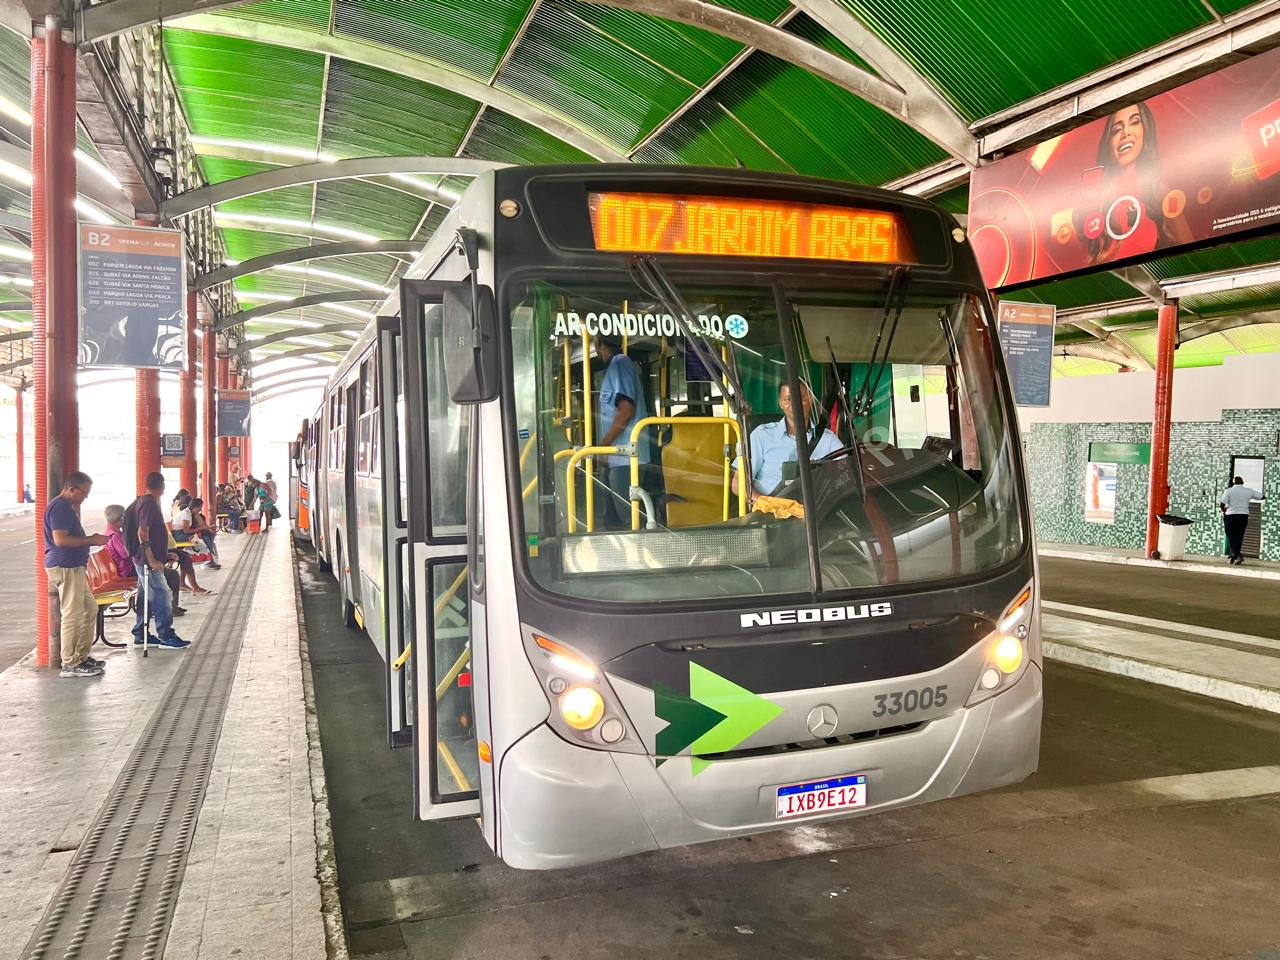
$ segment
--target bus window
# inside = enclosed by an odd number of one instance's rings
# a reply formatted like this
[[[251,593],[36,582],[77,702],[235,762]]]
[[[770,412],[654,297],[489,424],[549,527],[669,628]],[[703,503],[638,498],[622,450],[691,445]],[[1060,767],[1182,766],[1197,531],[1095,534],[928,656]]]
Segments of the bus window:
[[[431,536],[436,537],[461,537],[466,535],[466,489],[468,436],[466,430],[465,409],[453,403],[449,393],[443,359],[443,315],[441,306],[437,304],[425,309],[424,324],[426,361],[424,386],[428,420],[427,442]]]
[[[897,323],[885,316],[883,283],[863,289],[788,293],[791,317],[779,318],[773,288],[691,288],[683,291],[694,317],[694,337],[661,306],[626,281],[592,286],[530,282],[511,304],[515,412],[526,552],[534,577],[552,590],[602,599],[640,600],[812,590],[805,520],[816,513],[822,586],[834,589],[946,577],[997,567],[1019,551],[1023,537],[1000,400],[995,392],[989,331],[976,298],[910,292]],[[798,436],[810,446],[810,503],[800,477]],[[725,370],[741,385],[741,403],[729,404]],[[740,516],[738,489],[751,504]]]

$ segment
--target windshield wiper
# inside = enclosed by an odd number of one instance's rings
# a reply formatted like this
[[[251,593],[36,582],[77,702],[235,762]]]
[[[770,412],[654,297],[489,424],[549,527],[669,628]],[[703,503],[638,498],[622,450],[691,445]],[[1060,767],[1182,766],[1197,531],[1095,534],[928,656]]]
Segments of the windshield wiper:
[[[725,364],[707,334],[696,326],[693,314],[680,292],[654,257],[637,255],[629,263],[638,287],[662,304],[680,326],[685,334],[687,345],[708,372],[716,376],[722,385],[728,384],[730,390],[722,392],[739,425],[741,437],[741,478],[751,477],[747,439],[747,417],[750,412],[737,372],[736,364]]]
[[[895,266],[890,278],[882,313],[882,317],[865,378],[854,405],[856,415],[867,416],[871,414],[875,396],[887,365],[892,345],[904,306],[909,279],[910,267]],[[880,346],[892,317],[892,321],[882,357],[880,353]]]
[[[852,435],[852,442],[849,450],[854,463],[859,499],[865,503],[866,499],[866,486],[856,425],[850,409],[848,393],[832,344],[831,339],[828,335],[825,339],[829,354],[831,368],[837,384],[837,396],[848,428]],[[816,448],[817,436],[814,437],[814,445]],[[840,436],[837,431],[837,441]]]

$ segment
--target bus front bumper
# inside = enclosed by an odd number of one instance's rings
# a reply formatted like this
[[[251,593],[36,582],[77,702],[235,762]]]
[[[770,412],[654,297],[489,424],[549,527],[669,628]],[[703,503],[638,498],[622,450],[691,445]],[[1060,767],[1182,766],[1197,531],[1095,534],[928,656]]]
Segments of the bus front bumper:
[[[866,774],[868,803],[853,815],[875,813],[1015,783],[1036,771],[1044,687],[1040,665],[1033,662],[1015,685],[994,698],[929,722],[924,728],[887,738],[765,756],[715,761],[695,776],[688,757],[676,757],[657,767],[652,757],[587,749],[571,745],[543,724],[519,741],[503,757],[499,785],[499,854],[508,864],[521,869],[556,869],[617,858],[645,851],[756,833],[791,825],[807,825],[851,816],[847,811],[800,818],[780,823],[774,818],[777,786],[850,774]]]

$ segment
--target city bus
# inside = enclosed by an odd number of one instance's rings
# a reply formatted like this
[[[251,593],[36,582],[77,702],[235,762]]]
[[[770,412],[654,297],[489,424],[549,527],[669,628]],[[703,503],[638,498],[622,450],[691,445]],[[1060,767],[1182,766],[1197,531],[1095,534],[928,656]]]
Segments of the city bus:
[[[288,510],[292,535],[299,543],[310,543],[312,538],[311,501],[312,479],[311,458],[314,453],[313,422],[308,420],[303,422],[297,440],[289,442]]]
[[[744,170],[595,165],[503,168],[476,178],[333,376],[318,415],[316,463],[327,479],[317,541],[341,584],[343,612],[371,635],[386,663],[390,741],[413,744],[416,816],[424,820],[473,817],[496,856],[516,868],[562,868],[657,849],[890,810],[1021,781],[1037,769],[1042,702],[1039,586],[1017,420],[987,295],[962,226],[924,199],[849,184]]]

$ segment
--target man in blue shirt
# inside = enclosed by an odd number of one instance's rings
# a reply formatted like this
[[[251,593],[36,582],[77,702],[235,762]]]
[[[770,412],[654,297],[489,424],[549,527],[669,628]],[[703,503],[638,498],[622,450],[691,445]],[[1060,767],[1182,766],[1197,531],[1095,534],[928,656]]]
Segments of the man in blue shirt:
[[[798,461],[798,454],[796,440],[796,412],[792,407],[790,385],[785,383],[779,388],[778,403],[785,416],[777,421],[761,424],[751,432],[749,445],[752,482],[748,494],[749,500],[773,494],[783,481],[783,463]],[[842,448],[843,444],[831,430],[822,432],[810,457],[811,461],[818,460]],[[809,424],[814,397],[807,385],[802,383],[803,403],[803,422]],[[734,494],[738,492],[739,478],[736,470],[731,484]],[[814,432],[810,426],[807,437],[812,440]]]
[[[1236,476],[1220,499],[1220,508],[1223,515],[1225,531],[1229,547],[1230,564],[1243,565],[1242,549],[1244,536],[1247,530],[1251,501],[1266,499],[1263,493],[1244,485],[1243,478]]]
[[[630,442],[631,430],[636,422],[648,416],[643,386],[637,366],[621,349],[621,339],[607,335],[595,338],[595,351],[605,369],[599,394],[596,445],[626,444]],[[604,461],[608,474],[607,481],[610,493],[604,496],[597,494],[597,511],[606,526],[631,528],[630,486],[630,458],[622,453],[596,459],[598,464]],[[649,464],[648,438],[642,434],[636,442],[641,465]]]
[[[93,481],[87,474],[77,471],[69,474],[60,494],[49,501],[43,516],[44,564],[49,583],[58,593],[60,609],[61,663],[60,676],[64,678],[82,678],[102,675],[103,662],[88,656],[93,641],[97,607],[87,578],[87,565],[91,547],[104,545],[108,538],[102,534],[86,535],[79,517],[79,508],[90,493]]]

